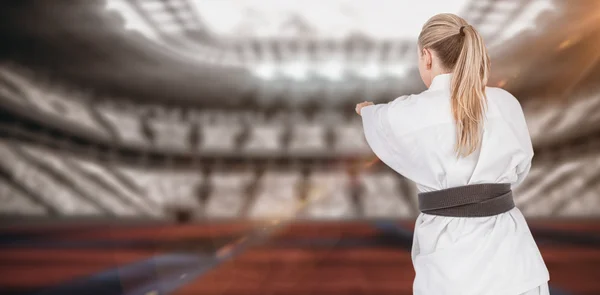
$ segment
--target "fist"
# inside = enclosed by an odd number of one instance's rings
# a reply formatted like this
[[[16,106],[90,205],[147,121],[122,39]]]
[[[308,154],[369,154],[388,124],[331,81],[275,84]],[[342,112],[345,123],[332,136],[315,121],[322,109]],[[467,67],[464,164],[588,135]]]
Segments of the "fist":
[[[372,102],[368,102],[367,101],[357,104],[355,110],[358,115],[361,115],[361,110],[362,108],[367,106],[374,105],[374,103]]]

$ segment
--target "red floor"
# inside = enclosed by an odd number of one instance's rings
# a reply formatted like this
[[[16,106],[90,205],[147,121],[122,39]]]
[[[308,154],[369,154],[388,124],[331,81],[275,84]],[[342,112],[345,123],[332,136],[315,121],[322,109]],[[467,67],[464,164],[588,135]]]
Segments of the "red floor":
[[[194,294],[373,294],[410,294],[414,276],[409,253],[406,249],[366,248],[332,248],[287,248],[257,247],[250,250],[181,288],[175,294],[181,295]],[[0,286],[7,288],[17,288],[28,289],[49,286],[118,266],[165,253],[165,249],[145,249],[111,248],[107,250],[22,248],[4,246],[0,252]],[[57,227],[36,229],[48,234],[53,240],[70,241],[81,241],[98,240],[108,241],[129,239],[156,241],[176,241],[194,238],[207,238],[214,239],[239,236],[253,226],[249,224],[213,224],[209,225],[158,225],[146,227],[132,226],[121,226],[78,228]],[[551,285],[572,294],[600,294],[600,248],[595,247],[546,245],[540,247],[551,275]],[[275,239],[300,238],[316,239],[321,238],[367,238],[379,232],[371,226],[363,223],[306,223],[291,226],[278,233]],[[557,229],[598,235],[600,231],[600,222],[531,222],[532,227]],[[0,232],[22,232],[23,229],[2,229]]]

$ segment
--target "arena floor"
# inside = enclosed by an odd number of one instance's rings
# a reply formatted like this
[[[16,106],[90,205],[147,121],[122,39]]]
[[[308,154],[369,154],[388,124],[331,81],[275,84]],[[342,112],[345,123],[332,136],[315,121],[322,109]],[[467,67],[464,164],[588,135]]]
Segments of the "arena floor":
[[[231,255],[232,241],[242,241],[248,232],[255,232],[258,225],[245,223],[174,225],[59,225],[4,227],[0,232],[0,274],[0,294],[141,294],[146,295],[169,294],[183,295],[201,294],[411,294],[414,275],[410,258],[412,224],[385,222],[309,222],[289,225],[270,235],[265,241]],[[600,294],[600,223],[593,220],[580,221],[534,221],[529,223],[550,271],[552,294]]]

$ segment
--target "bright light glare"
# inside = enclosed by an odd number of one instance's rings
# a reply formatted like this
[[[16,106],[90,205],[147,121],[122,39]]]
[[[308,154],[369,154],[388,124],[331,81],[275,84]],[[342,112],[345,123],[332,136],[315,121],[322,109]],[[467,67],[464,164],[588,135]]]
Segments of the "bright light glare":
[[[216,1],[200,0],[192,0],[198,13],[212,31],[222,35],[236,37],[243,33],[245,38],[249,34],[256,37],[278,36],[291,26],[308,26],[308,32],[315,32],[316,37],[324,37],[343,38],[355,32],[364,33],[375,38],[401,38],[414,39],[419,33],[424,22],[433,15],[442,12],[460,13],[471,0],[449,0],[429,1],[399,0],[330,0],[326,1],[318,0],[291,1],[271,0],[220,0]]]
[[[299,62],[293,62],[288,64],[283,67],[283,72],[285,75],[290,77],[294,79],[300,80],[305,79],[308,75],[309,68],[307,63],[302,61],[297,61]]]
[[[386,71],[390,76],[401,77],[407,74],[410,68],[408,64],[397,64],[387,67]]]
[[[334,61],[326,63],[321,67],[320,68],[319,73],[326,78],[333,81],[338,81],[342,79],[344,73],[343,72],[344,68],[342,62],[337,62]]]
[[[381,73],[381,66],[377,64],[373,63],[364,66],[359,72],[363,77],[370,79],[375,79],[380,77]]]
[[[514,1],[478,0],[435,0],[425,1],[403,0],[314,0],[292,1],[275,0],[181,0],[177,3],[182,4],[186,1],[193,7],[189,10],[186,5],[179,5],[173,12],[160,0],[139,1],[141,8],[150,12],[148,18],[144,18],[132,3],[127,0],[107,0],[106,9],[120,13],[124,19],[126,29],[136,31],[184,56],[205,62],[204,52],[195,46],[197,41],[180,32],[188,25],[193,26],[193,19],[200,19],[207,29],[219,37],[239,42],[254,42],[258,39],[295,39],[300,40],[313,39],[332,40],[335,45],[344,44],[341,40],[358,33],[377,39],[393,40],[397,43],[407,42],[414,44],[424,22],[435,14],[445,12],[460,14],[470,20],[478,19],[477,29],[485,36],[493,36],[493,39],[486,39],[488,47],[494,47],[511,38],[528,28],[535,28],[535,20],[543,11],[555,8],[550,0]],[[341,46],[335,50],[325,50],[317,63],[308,58],[308,48],[299,48],[300,54],[284,52],[281,64],[275,64],[269,49],[261,49],[260,54],[249,48],[237,59],[226,53],[227,58],[211,58],[208,62],[244,65],[258,77],[265,79],[274,79],[278,76],[299,80],[303,80],[314,74],[331,81],[339,81],[349,71],[368,79],[376,79],[383,76],[403,77],[414,63],[399,51],[390,53],[383,63],[379,63],[379,50],[365,60],[361,55],[355,65]],[[176,19],[177,15],[186,17],[186,25],[182,26]],[[166,42],[164,36],[172,37],[180,42]],[[501,25],[512,16],[516,17],[505,26]],[[216,54],[209,57],[221,56]]]
[[[266,64],[262,64],[255,67],[254,72],[255,75],[261,78],[266,79],[272,79],[274,78],[276,74],[276,70],[275,66]]]
[[[447,12],[460,14],[470,20],[482,18],[482,23],[478,24],[478,29],[485,34],[495,34],[495,39],[488,42],[496,44],[513,37],[525,29],[535,27],[535,20],[543,11],[554,8],[551,0],[513,1],[476,0],[435,0],[425,1],[403,0],[314,0],[292,1],[270,0],[181,0],[177,3],[189,2],[192,9],[188,11],[186,5],[178,5],[176,11],[172,11],[160,0],[139,1],[140,9],[147,10],[152,24],[148,23],[148,19],[141,16],[133,4],[126,0],[107,0],[106,8],[120,13],[125,20],[125,29],[137,31],[149,38],[156,40],[160,37],[155,28],[163,32],[177,34],[187,27],[195,28],[194,19],[201,19],[210,31],[225,38],[251,38],[304,37],[330,39],[343,39],[353,34],[359,33],[378,39],[390,39],[415,40],[424,22],[436,13]],[[512,15],[517,16],[504,27],[499,26]],[[185,24],[179,24],[176,20],[176,15],[186,18]]]
[[[331,61],[324,64],[315,64],[305,61],[297,61],[279,65],[268,63],[262,63],[254,66],[252,71],[254,75],[263,79],[268,80],[279,78],[287,78],[300,81],[307,79],[309,75],[313,74],[330,81],[339,81],[343,79],[345,72],[344,62],[340,61]],[[359,73],[368,78],[377,78],[381,73],[380,66],[372,65]]]

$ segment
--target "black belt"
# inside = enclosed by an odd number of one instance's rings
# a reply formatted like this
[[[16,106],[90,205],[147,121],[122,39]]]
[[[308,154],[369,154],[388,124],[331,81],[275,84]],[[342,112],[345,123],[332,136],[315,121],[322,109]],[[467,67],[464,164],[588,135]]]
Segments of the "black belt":
[[[420,211],[427,214],[452,217],[483,217],[492,216],[507,212],[515,207],[511,188],[511,184],[475,184],[436,191],[418,194]]]

